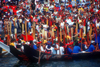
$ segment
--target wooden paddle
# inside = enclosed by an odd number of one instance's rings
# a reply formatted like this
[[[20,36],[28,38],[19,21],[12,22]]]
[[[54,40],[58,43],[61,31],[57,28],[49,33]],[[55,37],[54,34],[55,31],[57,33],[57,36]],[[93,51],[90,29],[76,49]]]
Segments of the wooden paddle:
[[[40,64],[41,54],[41,43],[40,44],[39,51],[39,55],[38,64]],[[39,31],[40,41],[41,41],[41,31]]]
[[[28,41],[27,32],[27,21],[25,21],[25,27],[26,37],[26,41]]]

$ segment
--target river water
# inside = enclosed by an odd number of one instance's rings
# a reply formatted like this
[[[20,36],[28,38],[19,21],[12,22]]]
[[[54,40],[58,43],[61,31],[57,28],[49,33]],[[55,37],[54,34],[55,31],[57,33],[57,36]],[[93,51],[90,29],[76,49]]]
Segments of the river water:
[[[6,57],[0,58],[0,67],[100,67],[100,58],[96,59],[80,60],[82,59],[78,60],[68,61],[51,61],[41,62],[40,65],[39,65],[35,63],[28,63],[30,64],[26,63],[20,62],[19,61],[16,57],[12,56],[8,56]]]

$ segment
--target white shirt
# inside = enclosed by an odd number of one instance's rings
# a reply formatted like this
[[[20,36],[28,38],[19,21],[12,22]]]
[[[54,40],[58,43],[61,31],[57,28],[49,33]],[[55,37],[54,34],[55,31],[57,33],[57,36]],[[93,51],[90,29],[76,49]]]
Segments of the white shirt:
[[[57,49],[59,48],[58,44],[56,44]],[[57,50],[57,55],[58,53],[59,55],[59,50]]]
[[[60,46],[60,54],[63,55],[64,53],[64,47]]]
[[[39,33],[39,25],[36,25],[36,28]]]
[[[45,52],[45,49],[44,51],[43,46],[41,46],[41,51]]]
[[[48,7],[50,8],[48,9],[53,9],[55,7],[52,5]]]
[[[70,26],[74,24],[75,23],[70,20],[72,19],[66,19],[67,22]]]
[[[0,21],[0,31],[4,31],[2,29],[2,23],[4,22]]]
[[[51,47],[51,54],[56,54],[56,49],[55,51],[54,47]]]
[[[64,22],[61,22],[61,27],[63,30],[64,26]]]
[[[47,30],[48,26],[49,25],[44,24],[43,26],[44,30]]]
[[[61,20],[60,16],[59,18],[56,18],[56,23],[60,22],[60,18]]]

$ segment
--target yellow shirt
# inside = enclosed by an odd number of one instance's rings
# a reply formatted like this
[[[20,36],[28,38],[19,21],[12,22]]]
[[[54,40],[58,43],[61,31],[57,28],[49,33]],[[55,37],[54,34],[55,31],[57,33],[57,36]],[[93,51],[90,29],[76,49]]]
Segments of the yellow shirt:
[[[11,46],[15,46],[15,44],[14,43],[10,43]]]
[[[85,10],[81,7],[81,8],[78,9],[79,12],[80,10],[83,11]]]
[[[48,10],[48,7],[44,7],[44,9],[47,13]]]
[[[24,40],[21,40],[21,44],[22,42],[26,43]]]
[[[51,26],[55,28],[56,26],[57,25],[53,25]],[[56,31],[56,29],[53,30]]]

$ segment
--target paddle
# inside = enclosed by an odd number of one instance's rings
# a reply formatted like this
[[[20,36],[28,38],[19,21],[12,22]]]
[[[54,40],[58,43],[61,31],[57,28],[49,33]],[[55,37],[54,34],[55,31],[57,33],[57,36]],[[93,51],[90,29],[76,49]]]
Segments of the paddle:
[[[27,21],[25,21],[25,27],[26,37],[26,41],[28,41],[27,32]]]
[[[39,55],[38,64],[40,64],[40,60],[41,50],[40,51],[41,47],[41,43],[40,44],[39,51]],[[41,41],[41,32],[39,30],[40,40]]]

